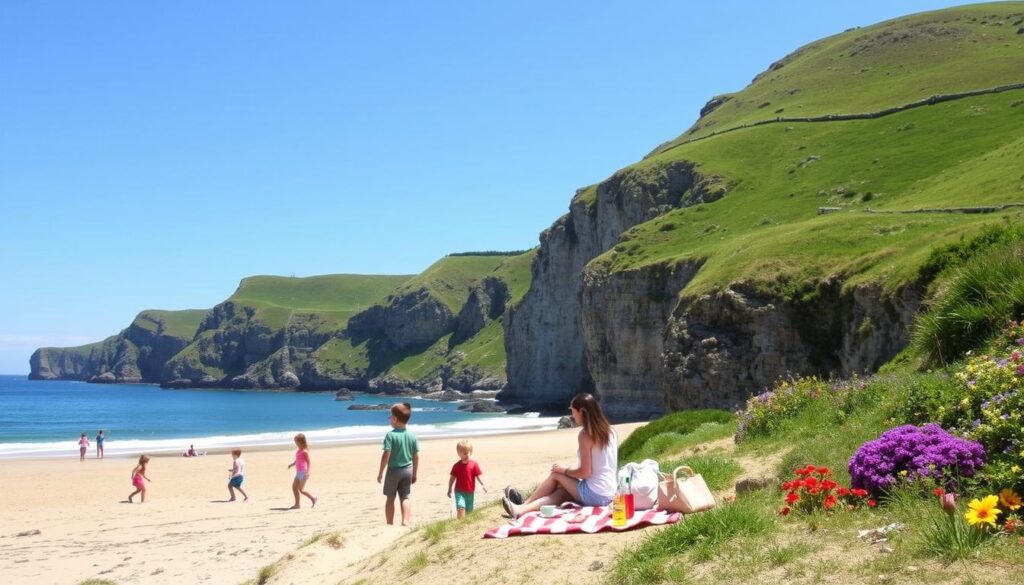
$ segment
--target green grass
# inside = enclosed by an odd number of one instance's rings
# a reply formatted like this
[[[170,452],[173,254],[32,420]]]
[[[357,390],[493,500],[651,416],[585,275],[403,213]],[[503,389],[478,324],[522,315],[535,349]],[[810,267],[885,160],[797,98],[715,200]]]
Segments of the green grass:
[[[851,284],[876,280],[893,287],[914,280],[933,247],[956,242],[995,223],[1019,221],[1020,209],[985,215],[947,214],[867,214],[868,208],[886,211],[932,207],[1024,202],[1024,174],[1005,171],[1010,168],[1024,168],[1024,148],[1019,137],[1024,130],[1024,109],[1012,106],[1016,97],[1008,93],[937,105],[876,120],[750,129],[683,146],[646,160],[626,170],[634,173],[680,161],[693,161],[704,176],[721,176],[729,186],[728,194],[716,202],[676,210],[626,231],[620,243],[592,262],[614,270],[630,270],[651,264],[708,259],[683,294],[698,295],[741,279],[783,292],[801,283],[839,274]],[[820,206],[839,206],[845,211],[818,215]],[[812,165],[799,164],[812,155],[821,157]],[[912,122],[914,131],[898,131]]]
[[[151,332],[186,339],[190,339],[195,335],[200,323],[206,314],[208,310],[184,310],[176,311],[154,310],[147,310],[139,313],[133,321],[133,325]]]
[[[517,304],[528,291],[532,279],[531,266],[539,248],[534,249],[522,254],[505,258],[494,270],[494,275],[506,282],[509,288],[510,304]]]
[[[641,450],[647,441],[663,433],[674,433],[678,435],[686,435],[692,432],[705,423],[718,423],[729,424],[735,420],[735,415],[726,411],[716,410],[693,410],[673,413],[660,418],[634,430],[626,440],[620,445],[618,453],[620,461],[637,461],[641,459],[636,455],[643,454]]]
[[[671,473],[678,467],[684,465],[690,467],[696,474],[700,474],[712,491],[721,491],[731,486],[733,481],[742,473],[743,469],[733,458],[715,453],[699,453],[680,459],[660,462],[660,470],[665,473]],[[685,476],[681,471],[680,476]]]
[[[687,554],[691,554],[706,560],[725,544],[736,538],[771,534],[776,528],[776,518],[766,507],[763,497],[738,498],[734,503],[721,505],[709,511],[685,516],[681,521],[647,537],[639,545],[625,550],[616,557],[615,564],[608,577],[608,582],[618,584],[644,584],[665,582],[673,572],[674,564],[683,564]]]
[[[425,551],[419,551],[411,556],[403,565],[403,572],[409,575],[414,575],[424,569],[429,565],[429,559]]]
[[[333,311],[352,312],[361,310],[389,293],[410,279],[410,275],[361,275],[341,274],[306,277],[254,276],[243,279],[239,287],[228,300],[244,303],[249,302],[301,311]]]
[[[1018,1],[965,6],[902,17],[817,40],[798,49],[780,61],[782,67],[766,72],[720,107],[699,120],[686,134],[659,148],[666,148],[683,140],[742,124],[781,116],[796,117],[875,111],[939,94],[952,93],[1024,81],[1024,60],[1019,59],[1021,40],[1013,23],[1024,16],[1024,6]]]
[[[494,272],[506,261],[516,256],[486,255],[488,256],[447,256],[437,261],[420,274],[413,277],[395,291],[396,295],[411,293],[423,288],[449,308],[456,316],[468,297],[469,287],[484,277]],[[505,272],[516,272],[513,268]]]
[[[997,334],[1008,321],[1020,318],[1024,313],[1024,244],[1019,243],[993,250],[974,259],[954,271],[940,286],[939,291],[929,310],[917,318],[912,333],[912,349],[930,365],[945,365],[962,359],[966,351],[980,346]]]

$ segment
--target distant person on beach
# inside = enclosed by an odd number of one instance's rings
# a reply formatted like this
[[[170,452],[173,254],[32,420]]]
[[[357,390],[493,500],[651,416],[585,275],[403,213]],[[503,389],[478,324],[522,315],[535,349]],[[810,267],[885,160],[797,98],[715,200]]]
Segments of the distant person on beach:
[[[241,449],[234,449],[231,453],[233,461],[232,467],[229,471],[229,480],[228,487],[230,495],[229,501],[235,501],[236,497],[234,491],[236,488],[243,496],[245,502],[249,499],[248,495],[242,488],[242,484],[244,480],[244,469],[245,465],[244,461],[241,457]]]
[[[145,455],[141,455],[136,466],[132,472],[132,484],[137,489],[128,496],[128,502],[133,504],[133,497],[137,494],[141,494],[141,502],[145,503],[146,491],[145,482],[151,481],[146,475],[146,467],[150,459]]]
[[[101,459],[104,458],[104,446],[105,436],[103,430],[99,430],[97,435],[95,439],[96,441],[97,459]]]
[[[84,461],[90,444],[88,439],[86,433],[82,433],[79,442],[78,441],[80,452],[80,461]]]
[[[183,455],[185,457],[193,457],[197,456],[197,454],[195,450],[194,445],[190,445],[189,449],[184,452]]]
[[[412,408],[409,403],[396,403],[391,408],[390,423],[393,429],[387,433],[383,441],[383,450],[377,479],[378,483],[383,483],[383,493],[386,497],[385,512],[387,525],[393,525],[395,513],[395,500],[396,494],[401,501],[402,519],[402,526],[408,526],[411,515],[411,506],[409,499],[412,484],[416,483],[419,460],[417,439],[406,427],[411,416]]]
[[[287,468],[295,467],[295,475],[292,486],[295,503],[290,509],[300,509],[300,494],[305,496],[311,500],[311,507],[315,507],[317,502],[317,498],[304,490],[307,481],[309,477],[311,464],[310,459],[307,441],[304,433],[300,433],[294,436],[294,442],[298,448],[295,454],[295,459]]]
[[[579,468],[568,468],[556,463],[552,465],[550,475],[537,488],[527,500],[523,502],[518,490],[510,486],[505,489],[502,505],[508,515],[514,518],[526,513],[538,510],[542,505],[556,505],[569,501],[574,501],[584,506],[608,506],[617,490],[617,437],[603,413],[595,397],[587,393],[580,393],[573,398],[570,405],[570,412],[575,424],[582,427],[578,435],[578,445]]]
[[[453,466],[450,473],[447,496],[452,499],[454,489],[455,502],[457,513],[457,518],[461,519],[468,513],[472,512],[474,508],[475,484],[479,482],[485,494],[487,490],[481,477],[482,472],[477,462],[470,458],[473,452],[473,447],[469,440],[463,440],[458,442],[456,447],[459,459]]]

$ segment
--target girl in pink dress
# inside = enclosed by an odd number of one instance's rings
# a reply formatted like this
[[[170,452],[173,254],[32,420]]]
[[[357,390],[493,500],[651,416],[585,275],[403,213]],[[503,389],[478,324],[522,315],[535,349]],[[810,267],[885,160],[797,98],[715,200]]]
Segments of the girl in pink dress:
[[[133,503],[133,497],[137,494],[141,494],[141,502],[145,502],[146,491],[145,482],[150,481],[145,474],[147,465],[150,459],[146,455],[141,455],[137,465],[132,472],[132,484],[137,489],[128,496],[128,503]]]
[[[309,477],[310,471],[310,457],[306,437],[301,432],[294,437],[294,441],[298,449],[295,455],[295,459],[293,463],[289,464],[288,468],[296,467],[295,477],[293,481],[292,487],[295,503],[290,509],[300,509],[300,494],[305,496],[311,500],[311,507],[315,507],[317,502],[317,498],[304,490],[305,485]]]

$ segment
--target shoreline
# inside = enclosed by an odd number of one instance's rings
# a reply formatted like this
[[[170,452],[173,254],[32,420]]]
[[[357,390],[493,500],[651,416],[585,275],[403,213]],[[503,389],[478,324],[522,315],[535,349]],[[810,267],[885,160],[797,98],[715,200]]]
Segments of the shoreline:
[[[80,461],[76,458],[4,460],[0,467],[0,480],[5,486],[5,506],[0,509],[0,569],[10,582],[73,585],[89,578],[108,579],[121,585],[195,583],[234,585],[256,576],[260,568],[296,551],[316,533],[339,533],[346,545],[331,555],[335,567],[353,567],[418,526],[451,516],[451,501],[445,496],[450,468],[457,459],[455,446],[460,436],[420,438],[421,464],[418,481],[413,487],[413,527],[387,526],[383,519],[383,500],[376,479],[383,433],[370,444],[311,445],[311,473],[307,489],[321,499],[313,510],[305,500],[302,509],[291,511],[292,447],[243,448],[249,501],[226,503],[230,455],[216,454],[192,458],[170,456],[153,458],[146,473],[150,478],[146,504],[121,503],[132,489],[129,476],[134,462],[125,458]],[[527,487],[544,479],[552,463],[567,463],[575,460],[577,428],[474,437],[474,459],[480,463],[488,493],[477,488],[478,509],[497,501],[505,484]],[[615,425],[621,442],[641,423]],[[504,521],[497,509],[481,510],[495,527]]]
[[[104,459],[126,459],[142,454],[160,458],[180,456],[191,444],[196,445],[196,450],[210,454],[229,453],[234,447],[252,451],[289,450],[292,446],[292,438],[298,431],[306,434],[311,446],[328,447],[365,445],[377,443],[390,427],[386,424],[331,427],[322,429],[290,430],[230,435],[212,435],[204,437],[179,437],[163,439],[111,439],[108,433]],[[516,435],[557,430],[558,418],[504,414],[506,415],[481,415],[479,419],[424,425],[409,425],[422,441],[455,437],[482,437],[500,435]],[[41,442],[16,442],[0,443],[0,461],[60,460],[79,457],[76,440],[68,440]],[[95,460],[96,449],[93,435],[89,437],[90,445],[85,460]],[[499,420],[499,425],[489,424]],[[118,449],[118,443],[126,446]]]

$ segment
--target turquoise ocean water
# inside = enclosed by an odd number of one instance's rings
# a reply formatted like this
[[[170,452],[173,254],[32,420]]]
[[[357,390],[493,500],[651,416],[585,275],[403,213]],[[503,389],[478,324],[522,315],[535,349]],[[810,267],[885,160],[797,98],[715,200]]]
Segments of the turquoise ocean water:
[[[290,444],[295,432],[304,432],[312,443],[372,442],[380,439],[388,428],[388,411],[347,411],[351,402],[335,401],[333,393],[264,392],[233,390],[166,390],[153,385],[106,385],[61,381],[28,381],[24,376],[0,376],[0,458],[35,457],[77,453],[77,440],[84,431],[92,443],[99,429],[105,429],[107,455],[128,455],[137,453],[179,452],[194,443],[198,450],[239,446]],[[398,400],[411,402],[414,410],[410,427],[422,437],[475,435],[549,429],[556,427],[557,418],[530,416],[466,414],[457,410],[457,403],[356,394],[354,403],[373,404]]]

